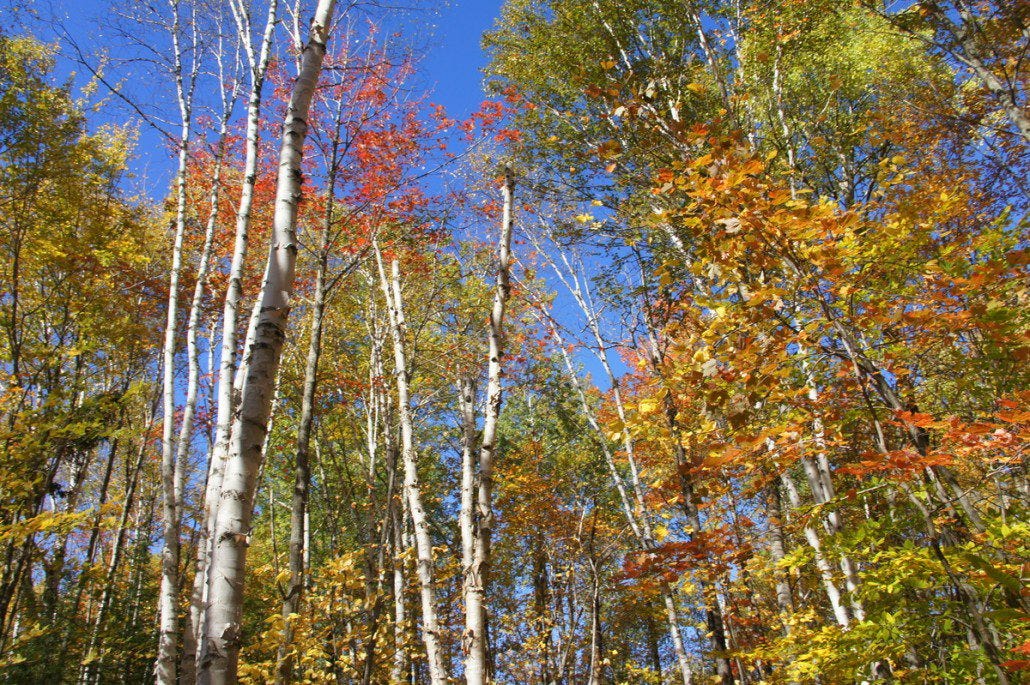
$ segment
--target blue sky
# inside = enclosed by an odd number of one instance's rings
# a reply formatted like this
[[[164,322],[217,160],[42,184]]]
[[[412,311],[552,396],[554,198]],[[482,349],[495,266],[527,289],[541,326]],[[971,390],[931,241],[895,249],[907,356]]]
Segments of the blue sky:
[[[425,50],[422,72],[421,85],[430,92],[430,101],[443,105],[451,116],[459,119],[467,117],[484,98],[482,87],[482,71],[487,59],[480,46],[482,33],[492,27],[503,0],[451,0],[437,4],[424,0],[421,6],[427,9],[399,13],[393,16],[404,32],[404,39]],[[60,35],[52,26],[63,26],[85,51],[87,58],[95,62],[101,51],[112,50],[117,41],[109,38],[104,19],[121,0],[37,0],[36,7],[42,20],[30,29],[46,41],[57,41]],[[160,135],[150,127],[141,126],[135,167],[138,171],[137,186],[155,199],[164,195],[175,163]],[[124,123],[129,119],[138,119],[125,104],[109,97],[101,110],[90,117],[92,122]],[[72,51],[67,51],[68,57],[59,59],[57,74],[62,79],[77,72],[76,83],[85,84],[84,69],[74,63]],[[156,112],[175,106],[168,93],[162,95],[143,83],[134,96],[142,100],[161,98],[161,105],[154,104],[151,109]],[[172,108],[167,119],[177,119],[177,112]],[[132,92],[130,82],[121,81],[127,92]],[[311,0],[307,4],[309,14],[315,2]],[[99,91],[94,100],[107,95]],[[165,36],[155,37],[155,41],[165,41]]]
[[[493,26],[504,0],[452,0],[438,4],[422,0],[420,10],[385,15],[387,31],[401,30],[405,41],[425,51],[418,89],[428,91],[430,101],[444,106],[451,117],[465,119],[485,98],[482,85],[487,58],[481,47],[481,35]],[[129,0],[36,0],[43,21],[31,28],[44,40],[55,41],[61,36],[50,27],[62,25],[86,53],[86,58],[95,64],[103,50],[119,56],[119,44],[124,46],[126,39],[117,37],[108,26],[111,9]],[[167,195],[176,161],[166,140],[152,127],[141,124],[130,186],[136,191],[157,200]],[[165,75],[156,74],[153,67],[137,62],[129,65],[124,73],[114,69],[107,75],[132,99],[143,104],[145,109],[168,120],[168,131],[175,133],[174,123],[178,116],[173,93]],[[93,127],[105,122],[119,124],[139,119],[129,107],[101,89],[92,99],[106,101],[102,108],[89,116]],[[575,333],[581,335],[580,313],[556,281],[553,285],[560,293],[554,309],[558,319]],[[576,356],[600,387],[607,387],[608,383],[600,366],[590,353],[581,353]],[[85,70],[72,59],[64,58],[58,63],[58,79],[76,72],[79,85],[85,83]],[[154,32],[149,43],[157,51],[167,50],[167,35]],[[611,361],[618,374],[626,370],[620,359],[614,354]],[[140,46],[121,50],[122,56],[133,57],[141,51]],[[315,0],[306,0],[308,14],[312,10]],[[207,96],[198,91],[198,97],[203,101]],[[47,21],[48,15],[57,21]]]
[[[436,32],[438,38],[429,55],[426,64],[426,74],[434,88],[434,100],[445,106],[454,115],[465,117],[483,100],[481,69],[486,65],[486,57],[480,48],[480,36],[493,25],[502,4],[500,0],[451,0],[451,5],[442,9]]]

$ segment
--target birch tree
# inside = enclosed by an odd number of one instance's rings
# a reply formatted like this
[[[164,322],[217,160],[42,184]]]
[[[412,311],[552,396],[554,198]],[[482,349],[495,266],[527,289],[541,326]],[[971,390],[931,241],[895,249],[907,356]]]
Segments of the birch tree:
[[[435,563],[427,516],[423,502],[415,448],[409,382],[409,365],[405,340],[406,333],[399,261],[393,258],[388,276],[378,241],[374,239],[373,246],[382,294],[387,305],[394,353],[394,373],[398,398],[397,405],[400,427],[402,461],[404,466],[404,495],[412,524],[417,558],[417,575],[419,580],[422,616],[422,637],[426,650],[430,678],[433,685],[443,685],[448,679],[441,649],[441,630],[438,618]]]
[[[237,39],[246,57],[249,81],[246,111],[247,121],[243,181],[236,213],[234,242],[223,305],[219,359],[217,414],[214,442],[211,452],[205,488],[203,524],[196,547],[197,557],[191,601],[191,622],[195,637],[197,666],[206,648],[206,633],[203,623],[206,617],[210,585],[208,572],[214,545],[214,530],[236,399],[233,393],[233,384],[237,371],[239,309],[243,294],[243,280],[248,244],[248,234],[259,160],[262,95],[272,50],[272,41],[277,19],[278,0],[269,0],[266,22],[258,44],[255,49],[250,5],[243,0],[231,0],[230,6],[235,24]]]
[[[235,416],[231,447],[227,456],[212,541],[214,545],[209,576],[210,594],[206,611],[205,632],[207,641],[200,656],[199,682],[216,684],[235,682],[239,655],[242,605],[247,547],[258,473],[263,457],[262,450],[286,329],[295,274],[297,206],[301,196],[301,162],[307,129],[307,116],[320,73],[335,7],[335,0],[320,0],[316,9],[284,123],[272,240],[262,291],[254,344],[247,351],[247,374],[242,387],[238,412]]]
[[[183,456],[177,451],[174,437],[176,412],[175,391],[175,358],[178,321],[179,279],[182,266],[183,243],[186,227],[186,182],[192,119],[193,97],[200,63],[196,38],[198,29],[194,15],[187,28],[192,30],[192,46],[182,46],[180,0],[169,0],[173,17],[170,31],[173,49],[173,73],[181,122],[181,130],[178,147],[178,166],[176,174],[176,211],[163,357],[163,403],[162,472],[164,535],[162,555],[162,577],[159,597],[160,625],[156,681],[163,684],[176,683],[177,650],[179,635],[178,607],[180,546],[180,527],[182,511],[182,492],[185,466]],[[191,66],[183,67],[184,52],[192,49]]]
[[[463,594],[465,610],[465,629],[462,646],[465,657],[465,678],[468,683],[486,683],[492,671],[487,643],[488,609],[488,576],[491,558],[490,541],[494,524],[493,499],[493,477],[497,443],[497,429],[502,403],[503,348],[505,307],[510,294],[510,257],[513,222],[514,180],[512,170],[504,168],[502,187],[502,214],[497,256],[496,280],[489,322],[486,408],[478,458],[474,460],[475,447],[472,435],[475,423],[473,410],[474,387],[470,381],[464,381],[460,389],[465,439],[463,444],[460,526],[462,540]]]

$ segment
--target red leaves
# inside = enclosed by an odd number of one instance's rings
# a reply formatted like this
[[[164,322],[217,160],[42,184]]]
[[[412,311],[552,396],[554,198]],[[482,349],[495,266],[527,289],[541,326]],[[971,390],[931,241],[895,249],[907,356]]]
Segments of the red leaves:
[[[1024,658],[1015,659],[1002,662],[1001,666],[1012,671],[1025,671],[1030,670],[1030,641],[1026,641],[1020,645],[1010,650],[1014,654]]]
[[[876,452],[866,453],[861,461],[841,466],[838,471],[859,477],[864,477],[874,473],[889,471],[906,479],[928,467],[941,466],[952,466],[955,462],[954,455],[945,452],[935,451],[923,456],[913,449],[901,449],[890,451],[884,454]]]
[[[922,428],[940,428],[945,423],[936,421],[931,415],[906,411],[899,411],[894,413],[898,420],[898,425],[902,425],[906,424]]]

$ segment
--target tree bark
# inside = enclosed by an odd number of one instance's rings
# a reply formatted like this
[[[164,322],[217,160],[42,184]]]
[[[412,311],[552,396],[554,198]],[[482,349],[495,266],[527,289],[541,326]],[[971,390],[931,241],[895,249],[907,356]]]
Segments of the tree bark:
[[[93,623],[82,669],[79,678],[80,685],[90,685],[98,680],[99,674],[101,637],[106,617],[112,602],[115,586],[115,577],[119,568],[127,534],[130,528],[130,519],[136,492],[148,447],[148,435],[153,424],[155,411],[151,411],[146,422],[134,463],[127,475],[128,479],[124,501],[110,556],[96,616]]]
[[[221,191],[221,179],[229,121],[236,98],[235,86],[229,98],[223,98],[223,113],[220,125],[218,144],[213,162],[212,183],[209,199],[209,209],[204,238],[187,325],[187,348],[188,370],[187,390],[177,445],[176,461],[180,464],[186,464],[193,436],[192,431],[200,385],[200,353],[197,340],[206,282],[210,267],[213,244],[219,213],[219,202]],[[196,680],[197,622],[195,603],[191,602],[190,627],[183,633],[183,653],[180,665],[180,682],[192,683]],[[201,525],[201,538],[207,540],[203,533],[205,528]],[[221,74],[221,55],[217,56]]]
[[[302,67],[293,89],[283,129],[272,236],[254,344],[249,349],[248,371],[242,385],[239,409],[233,422],[231,444],[222,479],[208,583],[210,602],[206,608],[205,637],[198,678],[204,684],[219,685],[236,682],[241,635],[240,629],[247,548],[258,472],[263,459],[262,449],[284,342],[295,275],[296,255],[296,221],[302,181],[301,162],[308,125],[307,116],[320,73],[336,0],[319,0],[302,58]]]
[[[465,660],[465,678],[468,685],[481,685],[487,682],[492,669],[489,660],[487,638],[487,596],[491,555],[491,540],[494,517],[492,507],[493,475],[498,423],[502,401],[502,387],[503,327],[505,310],[510,290],[510,256],[513,216],[514,177],[510,169],[505,168],[502,189],[503,205],[495,288],[489,323],[488,379],[485,416],[478,461],[475,514],[469,515],[464,512],[462,531],[464,557],[466,545],[471,547],[471,564],[463,558],[463,596],[465,608],[465,628],[462,644]],[[466,476],[476,465],[463,459],[462,506],[472,506],[465,496]],[[467,545],[466,538],[471,533],[471,545]]]
[[[177,650],[179,634],[179,618],[178,614],[180,542],[184,464],[175,442],[175,356],[180,275],[186,222],[186,177],[191,127],[193,90],[196,80],[198,59],[194,55],[192,74],[187,78],[183,72],[183,50],[179,40],[180,22],[178,0],[169,0],[173,15],[172,36],[175,81],[181,120],[181,131],[178,146],[178,166],[176,176],[176,213],[163,352],[163,421],[161,469],[162,485],[163,545],[161,555],[161,580],[159,594],[159,639],[155,675],[156,682],[162,685],[173,685],[177,680]]]
[[[290,647],[293,638],[292,617],[299,610],[304,592],[306,565],[308,500],[310,485],[310,439],[313,422],[324,315],[328,258],[328,244],[333,218],[333,196],[335,181],[335,153],[327,179],[326,211],[320,238],[319,257],[314,288],[310,337],[305,366],[300,417],[295,452],[295,478],[291,506],[289,553],[290,580],[282,606],[283,628],[282,641],[278,652],[277,683],[289,683],[292,679],[293,659]]]
[[[207,647],[204,626],[209,588],[208,571],[214,544],[213,537],[226,455],[228,451],[231,427],[235,406],[233,383],[236,370],[237,336],[240,303],[242,298],[242,282],[248,245],[248,232],[259,158],[261,97],[270,57],[278,0],[270,0],[268,15],[259,53],[255,55],[251,42],[249,14],[243,5],[231,0],[230,5],[237,23],[238,35],[248,59],[250,70],[250,91],[248,97],[244,174],[239,203],[237,209],[234,243],[222,313],[222,333],[220,345],[215,437],[208,468],[204,505],[204,520],[197,543],[197,562],[191,601],[191,619],[197,645],[197,666]]]
[[[441,636],[437,612],[433,550],[426,513],[423,505],[414,444],[408,379],[408,365],[405,344],[405,322],[400,284],[399,262],[394,258],[391,265],[391,276],[387,276],[378,242],[373,241],[381,288],[388,307],[394,351],[395,375],[398,397],[398,409],[401,432],[401,452],[404,469],[404,490],[414,531],[418,575],[420,586],[423,621],[423,639],[426,649],[430,679],[433,685],[445,685],[447,677],[440,641]]]
[[[849,628],[852,616],[842,601],[840,592],[834,579],[831,567],[823,554],[821,542],[817,532],[810,523],[805,523],[804,528],[804,535],[814,553],[816,566],[829,601],[837,624],[845,629]],[[799,510],[801,506],[800,498],[796,485],[789,473],[785,472],[780,476],[787,492],[789,501],[794,510]]]

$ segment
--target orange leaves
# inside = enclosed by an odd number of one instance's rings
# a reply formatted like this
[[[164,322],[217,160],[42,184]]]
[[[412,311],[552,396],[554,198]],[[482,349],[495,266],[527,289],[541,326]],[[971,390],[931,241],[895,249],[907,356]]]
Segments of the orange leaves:
[[[1012,671],[1030,671],[1030,640],[1029,640],[1010,650],[1018,658],[1006,661],[1001,664],[1003,667]]]
[[[998,401],[999,409],[996,416],[1000,421],[1011,424],[1030,424],[1030,411],[1023,409],[1026,405],[1010,399],[1003,398]],[[1026,400],[1030,393],[1021,393],[1021,398]]]
[[[702,469],[713,470],[717,470],[741,456],[744,452],[740,449],[732,445],[724,445],[719,448],[711,450],[701,462]]]
[[[905,480],[929,467],[942,466],[952,466],[955,462],[954,455],[937,451],[932,452],[925,456],[912,449],[900,449],[890,451],[884,454],[876,452],[869,452],[863,455],[863,459],[840,467],[838,471],[858,477],[863,477],[882,472],[893,472],[895,476]]]
[[[943,422],[935,421],[933,417],[927,414],[905,411],[899,411],[894,413],[900,424],[906,424],[922,428],[939,428],[946,424]]]

